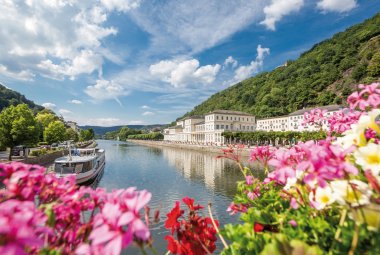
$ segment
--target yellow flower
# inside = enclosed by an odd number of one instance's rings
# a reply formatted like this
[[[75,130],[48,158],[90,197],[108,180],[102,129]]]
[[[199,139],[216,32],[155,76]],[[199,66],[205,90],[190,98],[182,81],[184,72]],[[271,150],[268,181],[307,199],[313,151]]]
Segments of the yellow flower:
[[[358,128],[363,130],[363,131],[368,128],[370,128],[377,132],[379,135],[380,133],[380,128],[378,124],[376,123],[376,119],[380,114],[380,109],[373,109],[366,115],[362,115],[359,120],[358,123]]]
[[[351,181],[343,180],[337,180],[330,183],[333,195],[337,202],[344,205],[348,203],[352,206],[364,205],[369,203],[369,199],[372,194],[372,192],[369,188],[368,184],[358,180],[349,180]]]
[[[364,170],[371,170],[371,171],[374,176],[378,176],[380,172],[380,145],[378,144],[370,143],[363,147],[359,147],[354,153],[354,156],[356,160],[356,163],[361,166]]]

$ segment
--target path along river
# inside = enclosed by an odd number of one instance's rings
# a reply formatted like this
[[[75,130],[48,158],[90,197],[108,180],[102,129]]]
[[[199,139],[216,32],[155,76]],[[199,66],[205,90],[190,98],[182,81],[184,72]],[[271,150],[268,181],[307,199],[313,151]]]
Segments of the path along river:
[[[169,232],[163,227],[167,214],[178,200],[185,196],[193,197],[196,202],[205,206],[204,214],[207,214],[207,203],[212,202],[213,216],[219,220],[221,225],[229,222],[234,223],[238,220],[238,216],[230,216],[226,210],[233,199],[236,189],[236,182],[244,179],[235,162],[221,158],[217,159],[216,154],[202,153],[190,150],[179,149],[164,147],[160,148],[143,146],[128,142],[98,140],[98,147],[106,149],[106,165],[103,175],[97,187],[104,187],[109,191],[120,188],[135,187],[139,190],[146,189],[152,193],[152,198],[149,205],[153,210],[161,207],[160,222],[150,226],[154,241],[154,246],[161,255],[167,251],[167,244],[164,238]],[[127,249],[126,254],[139,254],[137,249]],[[217,248],[221,250],[220,240]]]

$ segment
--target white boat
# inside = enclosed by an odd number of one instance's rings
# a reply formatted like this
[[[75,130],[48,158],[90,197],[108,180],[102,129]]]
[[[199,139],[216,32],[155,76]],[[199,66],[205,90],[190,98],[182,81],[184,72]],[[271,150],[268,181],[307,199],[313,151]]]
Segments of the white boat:
[[[54,171],[58,177],[62,177],[75,174],[76,178],[76,183],[80,184],[84,183],[93,179],[103,170],[105,163],[105,150],[97,148],[93,148],[89,149],[74,149],[70,151],[69,155],[62,157],[56,159],[54,163]]]

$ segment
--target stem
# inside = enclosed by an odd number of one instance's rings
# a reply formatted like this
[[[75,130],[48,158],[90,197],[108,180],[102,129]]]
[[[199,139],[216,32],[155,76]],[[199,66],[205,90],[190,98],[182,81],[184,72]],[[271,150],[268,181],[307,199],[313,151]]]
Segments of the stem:
[[[147,254],[142,245],[140,245],[142,246],[138,245],[142,254],[147,255]]]
[[[166,251],[168,252],[164,254],[166,255],[169,255],[170,253],[170,251]]]
[[[223,244],[226,249],[228,248],[228,246],[222,235],[220,233],[219,229],[216,224],[213,217],[211,209],[212,204],[210,201],[208,204],[208,209],[211,220],[214,227]]]
[[[198,242],[200,243],[202,247],[206,252],[208,255],[212,255],[205,245],[203,244],[198,235],[197,236]]]
[[[340,219],[338,228],[335,234],[333,243],[330,249],[329,254],[332,254],[332,251],[337,241],[339,241],[339,239],[341,232],[341,228],[343,225],[345,221],[347,214],[347,209],[344,209],[341,215],[341,218]]]
[[[358,243],[359,237],[359,229],[358,224],[355,223],[355,230],[351,246],[351,248],[348,254],[350,255],[354,255],[355,253],[356,248]]]
[[[246,175],[243,168],[242,164],[239,162],[238,161],[238,165],[240,169],[244,176],[245,178],[246,176]]]
[[[150,246],[149,247],[153,253],[153,254],[158,255],[159,255],[157,251],[154,247]],[[168,253],[170,253],[169,250]]]

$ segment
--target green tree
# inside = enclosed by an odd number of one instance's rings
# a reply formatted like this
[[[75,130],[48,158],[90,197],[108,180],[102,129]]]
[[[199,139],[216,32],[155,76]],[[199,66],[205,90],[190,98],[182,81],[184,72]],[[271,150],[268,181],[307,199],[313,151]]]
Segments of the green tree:
[[[13,158],[11,154],[13,147],[21,144],[30,145],[35,143],[38,141],[39,129],[34,117],[33,112],[26,104],[20,104],[16,106],[10,106],[4,109],[0,114],[0,142],[3,146],[10,147],[9,161]]]
[[[44,133],[44,138],[46,142],[50,144],[55,143],[62,141],[64,141],[66,137],[65,138],[66,133],[66,129],[63,122],[57,120],[49,124],[47,128],[45,128]]]
[[[380,52],[378,52],[374,54],[367,68],[368,74],[373,77],[380,75]]]
[[[94,139],[95,135],[94,132],[95,131],[91,128],[87,130],[81,130],[80,133],[79,137],[80,141],[86,141]]]
[[[129,135],[141,134],[141,131],[140,130],[132,129],[126,126],[123,127],[119,130],[118,135],[120,140],[125,140],[127,139]]]
[[[77,132],[71,128],[67,128],[66,131],[66,132],[65,136],[67,140],[73,140],[75,142],[79,141],[79,136]]]
[[[38,113],[35,118],[39,126],[39,138],[40,140],[44,140],[43,134],[45,129],[49,126],[49,124],[53,122],[54,121],[58,120],[58,118],[51,110],[45,109],[44,110]]]

